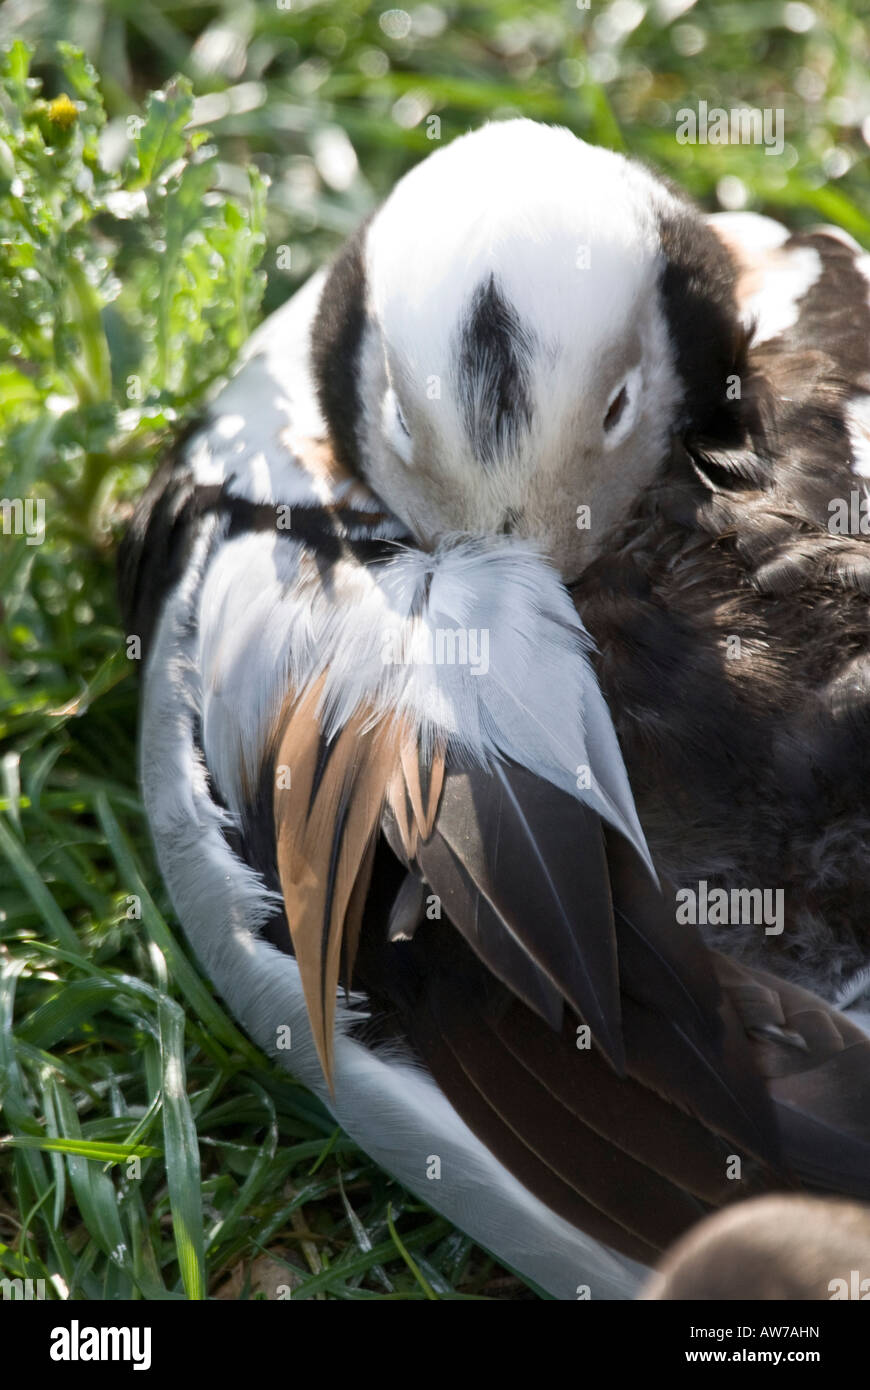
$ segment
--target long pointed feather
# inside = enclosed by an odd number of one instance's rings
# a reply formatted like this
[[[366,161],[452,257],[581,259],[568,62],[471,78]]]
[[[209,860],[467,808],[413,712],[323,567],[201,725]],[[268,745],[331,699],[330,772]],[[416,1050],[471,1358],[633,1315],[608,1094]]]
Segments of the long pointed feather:
[[[419,867],[437,894],[445,862],[434,848],[443,840],[475,887],[471,916],[453,918],[454,924],[490,965],[520,996],[528,998],[526,978],[512,977],[506,953],[498,950],[498,938],[478,930],[477,898],[484,902],[510,938],[589,1023],[597,1043],[617,1068],[622,1067],[617,964],[609,883],[599,819],[575,799],[520,767],[503,765],[491,773],[476,769],[446,775],[439,812],[430,842],[418,850]]]
[[[393,751],[381,728],[372,729],[361,713],[340,732],[324,765],[318,709],[318,690],[311,690],[287,716],[284,730],[277,743],[276,762],[290,767],[291,787],[276,787],[274,806],[278,874],[315,1040],[327,1080],[332,1078],[335,1007],[345,928],[348,932],[344,953],[347,966],[352,967],[360,923],[375,830],[393,765]]]

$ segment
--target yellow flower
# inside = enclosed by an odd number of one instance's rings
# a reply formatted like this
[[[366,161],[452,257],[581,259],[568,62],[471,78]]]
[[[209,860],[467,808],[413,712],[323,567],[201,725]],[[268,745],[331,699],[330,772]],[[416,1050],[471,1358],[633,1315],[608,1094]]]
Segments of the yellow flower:
[[[51,101],[48,108],[49,119],[55,124],[64,129],[69,129],[78,118],[78,111],[76,105],[67,94],[63,93]]]

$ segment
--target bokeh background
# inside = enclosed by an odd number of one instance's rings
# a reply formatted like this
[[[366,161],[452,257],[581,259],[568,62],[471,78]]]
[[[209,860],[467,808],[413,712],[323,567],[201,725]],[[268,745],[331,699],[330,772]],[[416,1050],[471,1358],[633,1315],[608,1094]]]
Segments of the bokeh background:
[[[796,223],[827,216],[865,240],[870,232],[870,5],[861,0],[731,0],[589,0],[588,9],[567,0],[492,0],[488,3],[421,3],[405,9],[358,0],[229,0],[222,5],[195,0],[5,0],[0,29],[39,42],[39,57],[47,63],[53,40],[68,40],[84,49],[100,74],[108,112],[123,132],[123,117],[139,110],[144,95],[179,71],[191,77],[198,97],[196,119],[209,127],[221,151],[223,177],[228,188],[245,189],[244,171],[252,159],[271,178],[269,234],[273,246],[290,244],[290,286],[317,265],[406,168],[432,148],[426,117],[436,115],[444,141],[489,119],[518,114],[567,125],[584,138],[650,158],[712,206],[757,208],[783,214]],[[679,145],[674,138],[676,111],[702,100],[712,107],[754,106],[785,111],[786,150],[775,159],[750,146]],[[287,274],[268,256],[267,308],[287,294]]]
[[[409,4],[406,9],[359,0],[6,0],[0,8],[0,41],[25,40],[34,54],[14,49],[0,87],[0,496],[43,499],[47,518],[43,544],[0,535],[0,1277],[44,1279],[47,1297],[121,1298],[280,1297],[329,1299],[534,1299],[539,1295],[400,1189],[361,1155],[317,1104],[242,1038],[187,954],[154,865],[136,786],[136,660],[129,661],[114,594],[113,557],[122,528],[173,427],[193,414],[262,311],[278,306],[408,168],[436,145],[488,119],[519,114],[568,125],[581,136],[649,159],[711,207],[761,209],[794,225],[833,220],[870,247],[870,8],[859,0],[617,0]],[[681,145],[675,137],[677,111],[707,105],[783,109],[786,145],[776,158],[751,145]],[[91,69],[59,44],[83,49]]]

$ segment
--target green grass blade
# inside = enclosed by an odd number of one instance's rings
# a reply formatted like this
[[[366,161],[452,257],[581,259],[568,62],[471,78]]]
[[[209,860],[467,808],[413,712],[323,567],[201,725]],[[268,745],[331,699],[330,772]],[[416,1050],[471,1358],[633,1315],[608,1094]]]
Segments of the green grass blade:
[[[174,1237],[184,1289],[189,1299],[200,1300],[206,1295],[205,1246],[200,1180],[199,1150],[195,1125],[186,1088],[186,1071],[184,1055],[184,1014],[176,1004],[164,999],[159,1008],[163,1103],[165,1162],[172,1214]]]

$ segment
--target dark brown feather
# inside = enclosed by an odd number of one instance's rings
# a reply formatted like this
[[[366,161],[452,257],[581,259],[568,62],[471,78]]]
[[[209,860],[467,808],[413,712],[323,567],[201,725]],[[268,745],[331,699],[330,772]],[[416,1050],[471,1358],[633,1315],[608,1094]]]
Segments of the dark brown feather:
[[[827,1007],[822,1000],[808,991],[763,972],[754,971],[726,957],[711,952],[723,990],[754,1040],[753,1050],[756,1068],[767,1080],[769,1092],[775,1103],[784,1151],[793,1170],[804,1179],[830,1191],[870,1199],[870,1039],[844,1015]]]
[[[498,763],[491,772],[478,769],[448,772],[431,838],[418,848],[417,859],[422,873],[437,895],[448,885],[454,889],[453,923],[497,976],[535,1008],[530,983],[541,993],[543,979],[581,1014],[592,1029],[596,1042],[618,1069],[623,1064],[616,951],[609,883],[600,820],[572,797],[519,766]],[[457,912],[454,862],[472,889],[462,917]]]
[[[631,1076],[619,1077],[597,1050],[577,1047],[576,1018],[566,1016],[561,1032],[552,1029],[497,982],[449,922],[422,921],[412,941],[387,948],[373,921],[363,930],[358,973],[375,1001],[398,1022],[466,1123],[528,1188],[565,1218],[630,1256],[647,1261],[709,1208],[766,1188],[774,1179],[748,1155],[738,1182],[729,1179],[729,1163],[736,1147],[676,1103]]]

